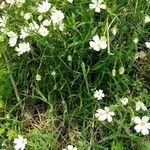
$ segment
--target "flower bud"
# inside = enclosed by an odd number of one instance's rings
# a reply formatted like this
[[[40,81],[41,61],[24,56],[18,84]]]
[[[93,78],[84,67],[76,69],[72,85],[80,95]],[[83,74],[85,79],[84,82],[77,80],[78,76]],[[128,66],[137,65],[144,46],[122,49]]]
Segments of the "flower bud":
[[[39,81],[41,80],[41,77],[38,73],[36,76],[36,80]]]
[[[125,70],[125,68],[123,66],[119,68],[119,72],[120,76],[122,74],[124,74]]]
[[[116,76],[116,70],[114,68],[112,71],[112,75],[115,76]]]

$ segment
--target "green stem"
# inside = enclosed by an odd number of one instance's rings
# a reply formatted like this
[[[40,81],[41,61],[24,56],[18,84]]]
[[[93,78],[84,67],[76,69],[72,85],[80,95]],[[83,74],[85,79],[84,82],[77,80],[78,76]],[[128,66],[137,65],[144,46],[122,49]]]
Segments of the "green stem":
[[[7,69],[11,80],[11,82],[13,86],[13,88],[15,92],[16,98],[19,103],[21,103],[21,101],[17,87],[12,74],[10,70],[9,63],[7,56],[5,53],[6,52],[3,52],[4,58],[6,62]]]

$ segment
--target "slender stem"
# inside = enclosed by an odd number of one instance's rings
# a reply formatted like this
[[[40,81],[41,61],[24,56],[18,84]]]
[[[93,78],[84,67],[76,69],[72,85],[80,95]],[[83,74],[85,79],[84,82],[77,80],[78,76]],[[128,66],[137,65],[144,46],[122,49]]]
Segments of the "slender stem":
[[[6,62],[7,69],[11,80],[11,82],[13,86],[17,100],[20,104],[21,102],[21,101],[17,87],[12,74],[10,70],[9,63],[7,56],[5,52],[3,52],[4,58]]]

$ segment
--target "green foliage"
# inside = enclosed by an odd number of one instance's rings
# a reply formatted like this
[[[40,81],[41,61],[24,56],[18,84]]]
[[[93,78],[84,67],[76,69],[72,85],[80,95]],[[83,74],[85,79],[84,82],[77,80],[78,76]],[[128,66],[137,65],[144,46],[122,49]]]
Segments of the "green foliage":
[[[111,150],[124,150],[124,147],[122,142],[113,142],[112,145]]]
[[[2,106],[3,104],[3,102],[2,101],[6,99],[10,94],[12,89],[10,82],[10,79],[9,74],[5,68],[3,67],[4,65],[2,61],[0,63],[1,68],[0,69],[0,101]]]
[[[64,23],[64,30],[60,32],[59,27],[54,28],[52,23],[48,28],[49,32],[48,36],[44,37],[35,32],[31,32],[29,37],[22,39],[18,39],[16,48],[21,41],[30,42],[31,50],[19,56],[17,55],[14,47],[9,47],[9,37],[5,34],[0,33],[0,145],[4,144],[3,148],[8,149],[13,149],[13,140],[20,134],[28,139],[26,150],[55,150],[64,148],[68,145],[74,145],[80,150],[124,150],[128,149],[149,150],[149,137],[141,135],[134,130],[135,123],[133,121],[133,117],[138,116],[150,116],[150,97],[149,99],[150,91],[150,52],[144,43],[150,39],[150,25],[144,23],[145,14],[150,14],[150,5],[149,1],[143,0],[103,0],[108,7],[97,14],[94,10],[89,9],[90,0],[75,0],[72,4],[64,0],[51,0],[50,3],[65,14]],[[23,7],[7,6],[1,11],[1,15],[7,13],[9,17],[6,27],[20,36],[21,27],[29,26],[31,22],[36,21],[40,26],[41,22],[38,20],[39,14],[36,8],[41,1],[27,0]],[[95,113],[98,108],[103,108],[106,106],[110,107],[115,113],[112,122],[101,122],[95,118]],[[108,48],[95,51],[89,47],[89,43],[96,34],[100,36],[106,36]],[[148,111],[135,111],[135,103],[141,100],[147,107]],[[104,98],[98,101],[93,97],[94,92],[99,89],[103,89],[105,94]],[[135,56],[139,51],[143,51],[147,54],[145,59],[135,59]],[[129,101],[127,106],[122,105],[119,99],[124,97],[128,97]],[[51,11],[42,14],[44,19],[50,19]],[[32,17],[28,20],[24,19],[24,13],[30,13]],[[116,35],[112,33],[114,26],[117,30]],[[41,81],[36,79],[37,74],[41,75]],[[20,98],[17,102],[16,89]],[[134,43],[135,38],[139,39],[139,43]],[[120,73],[120,68],[124,69],[123,73]],[[4,54],[6,54],[8,61],[4,58]],[[115,75],[112,74],[112,70],[115,70]],[[11,79],[13,79],[14,87]]]
[[[148,141],[142,141],[138,143],[137,148],[139,150],[149,150],[150,148],[150,142]]]

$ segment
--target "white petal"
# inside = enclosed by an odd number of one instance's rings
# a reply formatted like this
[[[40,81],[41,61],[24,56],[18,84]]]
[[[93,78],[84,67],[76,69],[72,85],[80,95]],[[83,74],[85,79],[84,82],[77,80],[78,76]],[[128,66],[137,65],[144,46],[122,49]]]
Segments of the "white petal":
[[[142,108],[145,112],[147,109],[148,108],[144,105],[142,105]]]
[[[141,108],[141,104],[142,103],[138,102],[136,104],[136,111],[139,111]]]
[[[18,138],[15,138],[13,142],[13,143],[17,144],[15,143],[18,143]]]
[[[128,103],[128,98],[125,97],[125,98],[120,99],[120,100],[123,105],[127,105]]]
[[[109,112],[110,111],[109,107],[104,107],[105,111]]]
[[[142,120],[145,124],[146,123],[149,121],[149,117],[148,116],[144,116],[143,118],[142,116]]]
[[[95,9],[97,7],[93,4],[90,4],[89,7],[91,9]]]
[[[21,150],[24,150],[25,149],[25,145],[21,145]]]
[[[98,109],[97,112],[100,114],[104,114],[106,112],[102,109]]]
[[[143,127],[141,131],[143,135],[148,135],[149,134],[149,130],[145,127],[144,128]]]
[[[140,125],[136,125],[134,128],[136,131],[137,132],[139,133],[141,130],[141,126]]]
[[[14,148],[15,150],[19,150],[20,148],[20,146],[19,145],[15,145]]]
[[[101,4],[100,7],[102,9],[106,9],[106,5],[105,4]]]
[[[145,18],[144,22],[147,23],[149,23],[150,21],[150,16],[146,15]]]
[[[100,118],[97,118],[101,121],[105,121],[107,119],[107,115],[105,114],[102,115],[98,117]]]
[[[140,124],[141,122],[140,116],[139,118],[137,115],[134,119],[134,121],[136,124]]]
[[[108,113],[112,116],[115,116],[115,113],[113,112]]]
[[[95,115],[96,118],[99,118],[100,115],[97,113]]]
[[[95,4],[97,4],[97,0],[93,0],[91,1]]]
[[[91,41],[90,40],[89,44],[91,48],[94,48],[96,44],[95,42]]]
[[[99,4],[103,2],[103,0],[98,0],[98,2]]]
[[[146,47],[149,48],[150,48],[150,42],[145,42]]]
[[[97,113],[95,115],[96,118],[102,117],[100,116],[102,115],[106,112],[102,109],[100,109],[96,110]]]
[[[105,36],[102,36],[100,42],[100,46],[102,49],[106,49],[107,47],[107,42],[106,44],[107,41]]]
[[[93,36],[93,41],[97,43],[101,42],[100,41],[100,39],[98,35],[94,35],[96,36]]]
[[[100,51],[100,47],[97,43],[93,49],[96,51]]]
[[[109,115],[107,115],[107,118],[108,122],[112,122],[112,117]]]
[[[149,130],[150,128],[150,123],[147,123],[146,126]]]
[[[97,8],[96,6],[95,11],[96,12],[100,13],[100,9],[101,10],[98,6]]]
[[[27,144],[27,139],[25,137],[24,142],[24,144]]]
[[[143,102],[141,102],[141,107],[145,112],[147,109],[147,108]]]

